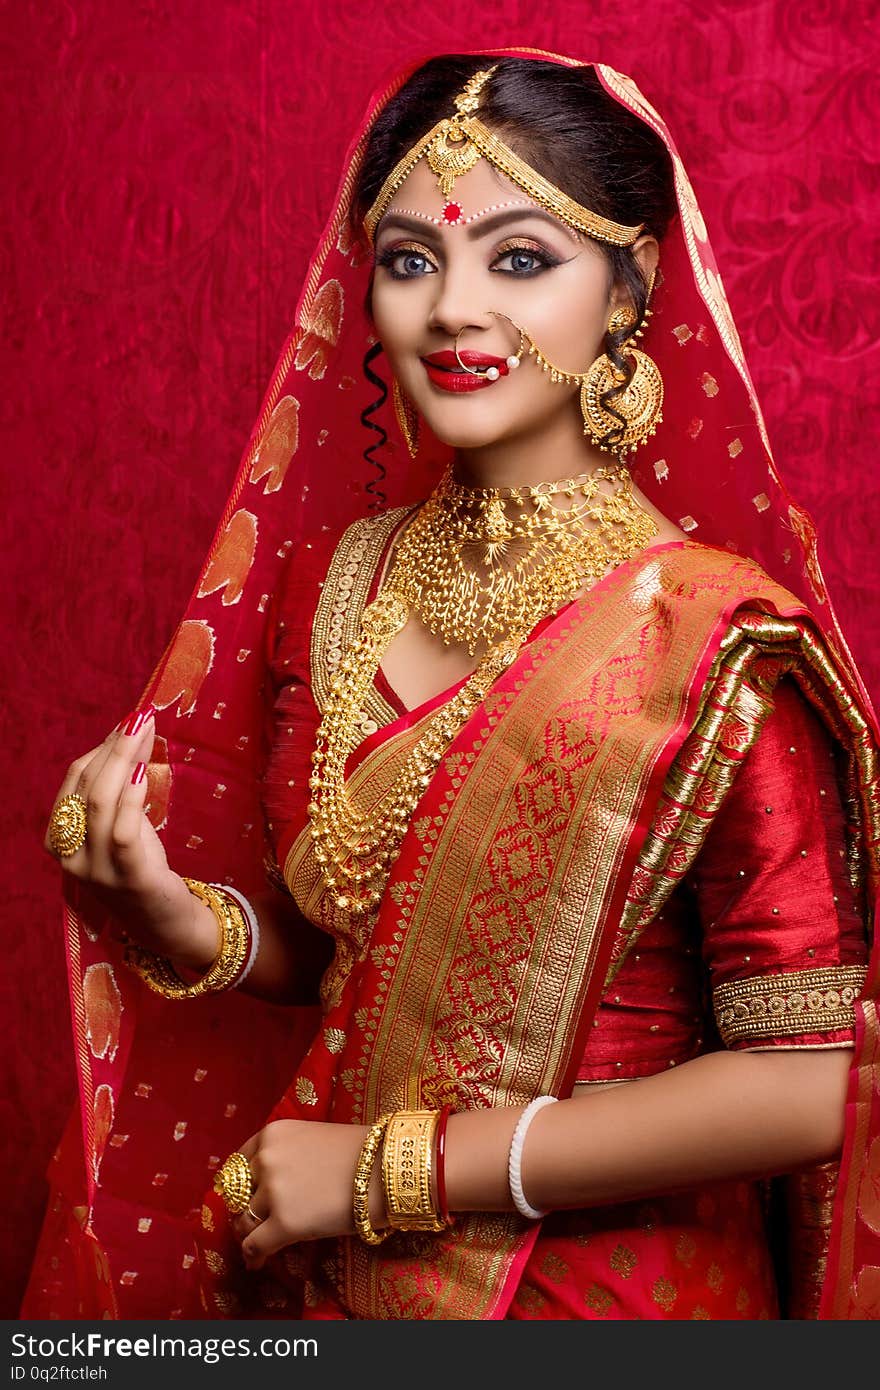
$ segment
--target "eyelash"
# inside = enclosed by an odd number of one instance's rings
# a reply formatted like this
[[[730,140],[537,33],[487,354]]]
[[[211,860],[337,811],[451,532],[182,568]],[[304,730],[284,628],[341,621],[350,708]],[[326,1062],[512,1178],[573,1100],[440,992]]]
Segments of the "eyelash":
[[[499,248],[497,259],[502,259],[518,252],[527,254],[537,261],[539,265],[528,271],[495,271],[495,273],[507,274],[520,279],[533,278],[546,270],[559,265],[561,261],[543,248],[526,242],[515,242]],[[377,255],[377,265],[387,269],[391,278],[400,281],[422,278],[421,273],[407,274],[394,269],[394,264],[400,257],[409,256],[419,257],[433,264],[429,253],[418,245],[408,246],[404,245],[385,249]]]

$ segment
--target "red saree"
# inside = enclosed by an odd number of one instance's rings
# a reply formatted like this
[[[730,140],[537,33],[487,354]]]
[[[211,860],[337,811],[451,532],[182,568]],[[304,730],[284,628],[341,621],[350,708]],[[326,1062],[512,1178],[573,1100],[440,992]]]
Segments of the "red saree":
[[[514,1216],[468,1215],[440,1238],[395,1238],[375,1253],[350,1240],[285,1251],[262,1276],[243,1279],[221,1206],[201,1196],[221,1158],[273,1115],[365,1121],[389,1106],[521,1104],[540,1092],[567,1095],[576,1082],[603,992],[693,866],[747,751],[756,744],[781,679],[795,680],[841,750],[849,874],[863,920],[872,921],[877,849],[877,768],[869,710],[826,597],[810,522],[782,489],[693,193],[664,125],[626,77],[598,68],[606,88],[662,134],[675,164],[682,220],[663,248],[663,280],[647,345],[668,383],[664,425],[637,481],[680,526],[706,542],[661,548],[631,562],[540,628],[451,744],[412,822],[369,941],[324,901],[299,819],[263,825],[260,787],[275,739],[266,673],[274,655],[270,616],[285,562],[304,536],[363,514],[368,502],[352,474],[345,489],[327,460],[356,458],[352,423],[365,405],[354,388],[369,329],[359,311],[368,265],[345,219],[365,132],[360,135],[248,450],[188,611],[147,692],[162,711],[150,779],[151,811],[177,871],[255,891],[265,881],[264,856],[275,854],[300,908],[336,938],[337,953],[323,984],[323,1016],[225,997],[181,1007],[145,995],[84,903],[68,903],[67,944],[82,1109],[53,1166],[53,1199],[24,1311],[27,1316],[233,1316],[496,1318],[513,1316],[772,1317],[780,1314],[756,1189],[739,1184],[585,1214],[558,1214],[526,1230]],[[877,1316],[880,1272],[877,949],[866,975],[802,978],[764,1000],[753,992],[729,1006],[744,1028],[760,1009],[821,1016],[828,1037],[855,1016],[855,1039],[841,1172],[790,1181],[791,1286],[783,1314],[840,1318]],[[383,513],[353,532],[313,629],[313,692],[316,703],[374,574],[374,559],[394,520]],[[364,710],[364,740],[350,768],[353,796],[379,795],[428,711],[402,718],[385,700],[386,718]],[[410,471],[390,448],[382,493],[391,504],[419,498],[444,457],[433,444]],[[595,1260],[607,1264],[633,1295],[612,1309]]]
[[[280,829],[277,850],[299,907],[337,937],[336,959],[325,980],[323,1026],[274,1116],[359,1121],[390,1107],[516,1105],[536,1093],[569,1094],[601,996],[640,932],[694,862],[740,756],[758,738],[776,681],[790,672],[840,729],[853,703],[821,655],[797,605],[751,566],[696,544],[662,546],[623,567],[537,634],[457,738],[415,814],[376,927],[362,940],[320,885],[300,797],[300,818]],[[450,1234],[434,1239],[396,1237],[376,1252],[351,1239],[324,1249],[289,1251],[260,1277],[241,1278],[221,1205],[209,1198],[203,1215],[202,1256],[210,1306],[231,1314],[299,1310],[299,1282],[305,1278],[304,1317],[505,1317],[520,1286],[514,1316],[607,1316],[596,1263],[603,1227],[614,1233],[611,1252],[628,1278],[625,1316],[776,1317],[778,1305],[758,1194],[750,1184],[731,1183],[597,1213],[558,1213],[544,1238],[513,1216],[465,1216]],[[351,794],[367,803],[392,776],[422,720],[404,716],[364,741],[350,780]],[[370,533],[361,571],[370,574],[393,517],[355,528],[331,565],[312,633],[312,676],[320,690],[321,628],[347,555]],[[851,766],[862,828],[873,766]],[[580,1313],[561,1312],[579,1256]],[[797,1298],[816,1297],[818,1271],[801,1266]],[[842,967],[851,987],[865,978],[859,967]],[[358,623],[357,603],[349,602],[345,622]],[[811,1024],[824,1028],[829,1019],[816,1010]],[[295,717],[285,704],[278,722]]]

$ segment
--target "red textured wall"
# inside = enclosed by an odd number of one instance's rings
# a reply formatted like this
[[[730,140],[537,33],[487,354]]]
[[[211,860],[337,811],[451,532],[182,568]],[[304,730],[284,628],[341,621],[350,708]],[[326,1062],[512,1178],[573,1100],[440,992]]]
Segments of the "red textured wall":
[[[135,700],[189,592],[296,300],[303,268],[335,189],[341,156],[371,89],[401,63],[434,51],[521,44],[602,59],[633,75],[670,121],[697,188],[761,396],[783,477],[819,521],[826,577],[870,687],[880,684],[877,594],[880,481],[870,435],[880,394],[876,140],[880,46],[873,1],[669,0],[649,10],[611,0],[558,0],[551,6],[447,0],[441,5],[317,0],[17,0],[4,6],[1,48],[6,211],[0,230],[7,609],[12,620],[3,663],[10,680],[4,787],[5,958],[2,979],[8,1076],[0,1119],[4,1208],[16,1216],[0,1286],[1,1314],[13,1317],[41,1216],[44,1168],[73,1095],[55,867],[39,850],[46,812],[66,762],[101,738]]]

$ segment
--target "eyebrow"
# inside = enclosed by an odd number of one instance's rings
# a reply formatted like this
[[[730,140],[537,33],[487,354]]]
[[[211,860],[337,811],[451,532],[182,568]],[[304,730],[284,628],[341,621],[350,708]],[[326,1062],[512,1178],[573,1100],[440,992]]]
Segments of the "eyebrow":
[[[525,208],[502,212],[482,218],[465,229],[467,237],[472,241],[488,235],[513,222],[525,219],[539,220],[571,236],[575,241],[580,242],[578,235],[555,217],[539,208]],[[421,237],[440,242],[439,229],[435,229],[430,223],[398,213],[390,212],[383,220],[377,234],[391,226],[418,233]]]

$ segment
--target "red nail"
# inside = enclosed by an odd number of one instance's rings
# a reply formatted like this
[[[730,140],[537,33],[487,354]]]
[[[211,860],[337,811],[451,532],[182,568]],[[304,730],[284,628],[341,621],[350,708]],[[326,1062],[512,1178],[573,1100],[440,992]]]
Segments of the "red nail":
[[[133,785],[137,785],[142,782],[145,776],[147,765],[143,762],[139,762],[135,768],[131,778],[131,782]]]
[[[131,737],[137,734],[142,728],[149,718],[155,716],[155,709],[153,705],[148,705],[146,708],[136,710],[129,718],[124,729],[125,735]]]

